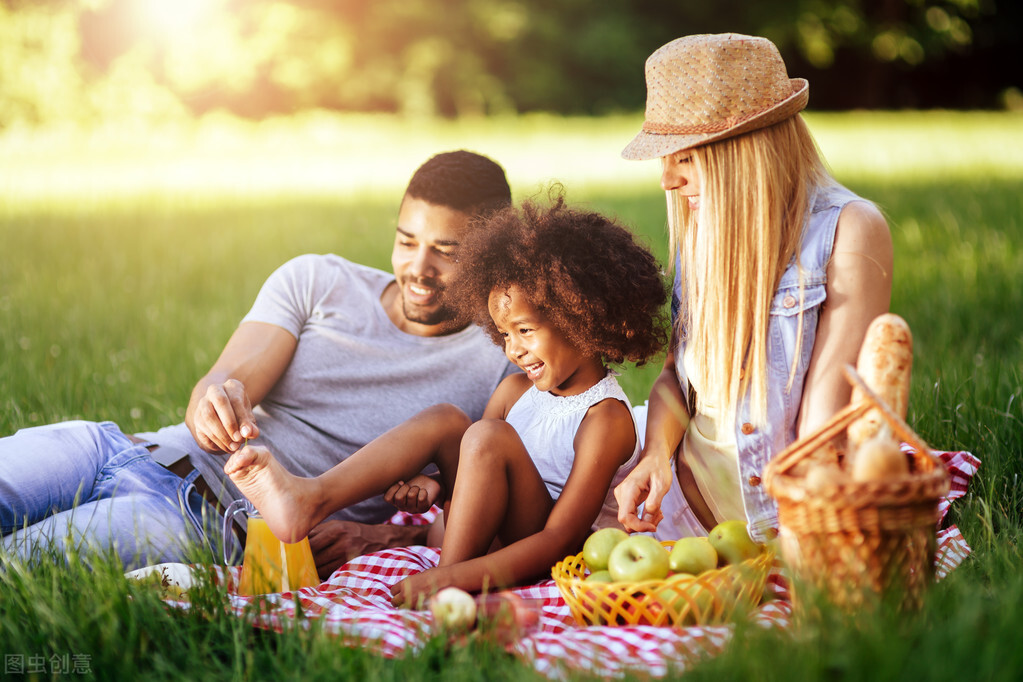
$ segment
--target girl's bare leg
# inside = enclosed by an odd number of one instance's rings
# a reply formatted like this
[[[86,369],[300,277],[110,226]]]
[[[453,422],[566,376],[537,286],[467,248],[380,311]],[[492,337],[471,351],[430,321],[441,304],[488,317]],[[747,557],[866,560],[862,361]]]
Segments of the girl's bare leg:
[[[450,565],[487,554],[496,538],[506,545],[542,530],[554,504],[533,462],[513,427],[501,420],[485,420],[473,424],[463,436],[452,497],[445,513],[445,526],[439,566]]]
[[[453,490],[460,440],[471,422],[464,413],[451,405],[439,405],[430,408],[390,430],[315,479],[298,477],[287,471],[265,448],[247,447],[232,455],[223,469],[265,519],[274,535],[285,542],[296,542],[307,536],[310,530],[331,513],[384,492],[396,481],[409,479],[431,463],[437,463],[441,471],[444,490]]]

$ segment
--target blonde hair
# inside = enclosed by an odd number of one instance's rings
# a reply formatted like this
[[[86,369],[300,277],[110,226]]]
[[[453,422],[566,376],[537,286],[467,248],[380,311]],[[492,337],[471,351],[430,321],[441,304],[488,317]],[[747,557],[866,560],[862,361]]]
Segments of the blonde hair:
[[[690,149],[701,182],[699,215],[694,214],[676,190],[668,190],[668,218],[673,264],[681,253],[682,308],[677,323],[677,334],[696,348],[700,361],[694,369],[694,383],[701,387],[698,399],[720,406],[726,415],[733,415],[741,395],[751,394],[751,420],[763,426],[767,413],[767,345],[771,303],[781,276],[795,256],[798,260],[798,248],[814,187],[834,183],[802,118],[798,114],[773,126]],[[803,338],[800,332],[794,357],[798,357]],[[803,273],[800,269],[800,300]],[[794,362],[788,385],[794,377]]]

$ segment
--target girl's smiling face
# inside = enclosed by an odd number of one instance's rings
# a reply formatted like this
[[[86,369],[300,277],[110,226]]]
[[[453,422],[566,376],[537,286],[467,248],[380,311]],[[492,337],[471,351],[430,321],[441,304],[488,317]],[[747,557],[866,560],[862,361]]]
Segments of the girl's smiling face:
[[[504,349],[508,359],[522,369],[537,389],[562,396],[580,394],[603,378],[606,371],[599,357],[587,357],[580,353],[555,326],[551,324],[545,315],[531,304],[519,288],[513,286],[504,290],[496,289],[490,293],[488,304],[489,312],[504,340]]]

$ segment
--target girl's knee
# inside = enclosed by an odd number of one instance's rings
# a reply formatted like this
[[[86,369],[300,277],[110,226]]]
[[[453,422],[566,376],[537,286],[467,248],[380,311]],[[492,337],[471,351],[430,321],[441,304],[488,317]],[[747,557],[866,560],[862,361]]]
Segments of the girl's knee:
[[[429,423],[439,426],[446,431],[456,431],[463,434],[473,423],[466,413],[458,407],[454,405],[445,403],[432,406],[421,412],[422,416],[429,420]]]
[[[521,444],[518,434],[508,422],[500,419],[484,419],[472,424],[467,430],[462,440],[462,456],[472,456],[479,457],[504,453],[509,445]]]

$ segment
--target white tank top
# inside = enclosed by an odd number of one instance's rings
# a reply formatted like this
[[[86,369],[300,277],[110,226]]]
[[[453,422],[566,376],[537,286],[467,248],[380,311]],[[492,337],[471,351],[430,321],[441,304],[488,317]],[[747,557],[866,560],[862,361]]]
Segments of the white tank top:
[[[609,372],[604,378],[582,393],[570,396],[558,396],[530,387],[510,409],[506,421],[513,426],[524,444],[553,499],[558,499],[570,474],[575,455],[574,439],[579,426],[590,407],[608,398],[620,399],[632,411],[630,402],[618,383],[614,374]],[[640,449],[640,437],[637,429],[635,448],[629,460],[618,469],[608,490],[604,492],[604,504],[593,526],[594,529],[610,526],[621,527],[617,520],[618,507],[612,491],[636,465]]]

